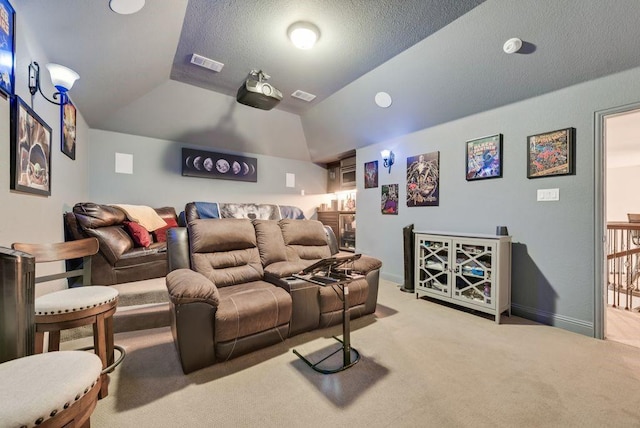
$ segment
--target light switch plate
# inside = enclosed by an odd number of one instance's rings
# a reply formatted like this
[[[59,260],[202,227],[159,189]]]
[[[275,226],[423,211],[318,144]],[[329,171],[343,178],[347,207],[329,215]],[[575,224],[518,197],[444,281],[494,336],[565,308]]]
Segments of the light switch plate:
[[[537,189],[537,201],[559,201],[559,188],[554,188],[552,189]]]

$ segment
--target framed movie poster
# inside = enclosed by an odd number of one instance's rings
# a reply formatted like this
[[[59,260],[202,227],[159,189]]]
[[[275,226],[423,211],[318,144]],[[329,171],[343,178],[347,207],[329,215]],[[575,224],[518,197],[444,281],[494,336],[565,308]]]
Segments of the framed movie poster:
[[[378,188],[378,160],[370,162],[365,163],[364,172],[365,176],[364,184],[365,182],[364,189],[371,188]]]
[[[574,158],[575,144],[574,140],[575,128],[568,128],[559,130],[548,132],[527,137],[528,150],[527,151],[527,178],[533,178],[561,175],[569,175],[574,174]]]
[[[399,184],[391,184],[387,185],[381,185],[381,210],[382,214],[398,215],[398,203],[399,199],[398,195],[399,191]]]
[[[9,95],[14,94],[14,87],[15,77],[14,73],[15,65],[15,12],[8,0],[0,0],[0,90]]]
[[[502,133],[497,135],[489,136],[467,141],[466,146],[466,180],[469,181],[481,179],[496,178],[502,177]]]
[[[16,96],[12,100],[11,123],[11,177],[10,188],[18,191],[48,196],[51,195],[51,129],[20,97]]]
[[[67,96],[67,103],[61,106],[61,150],[65,155],[74,160],[75,160],[76,142],[76,108]]]
[[[257,182],[257,159],[250,157],[212,152],[193,149],[182,148],[182,175],[185,176],[222,179],[253,182]]]
[[[439,206],[439,152],[431,152],[407,158],[407,197],[406,199],[408,207],[426,206]]]

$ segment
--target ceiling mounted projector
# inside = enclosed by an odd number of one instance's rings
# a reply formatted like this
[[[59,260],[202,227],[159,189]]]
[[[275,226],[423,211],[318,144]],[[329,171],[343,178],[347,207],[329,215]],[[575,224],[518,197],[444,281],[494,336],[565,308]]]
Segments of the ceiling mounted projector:
[[[252,70],[247,79],[238,90],[237,95],[237,100],[239,103],[264,110],[270,110],[278,104],[283,98],[282,92],[264,81],[271,77],[267,75],[261,70]]]

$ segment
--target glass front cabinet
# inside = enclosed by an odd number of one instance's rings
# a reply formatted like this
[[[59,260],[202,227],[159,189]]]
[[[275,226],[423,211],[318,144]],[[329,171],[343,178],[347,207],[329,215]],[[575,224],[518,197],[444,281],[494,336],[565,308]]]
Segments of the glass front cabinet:
[[[494,315],[495,321],[499,324],[501,314],[506,311],[510,316],[511,240],[510,236],[474,235],[461,234],[457,235],[449,235],[431,232],[415,232],[415,291],[417,297],[426,296],[438,299]]]

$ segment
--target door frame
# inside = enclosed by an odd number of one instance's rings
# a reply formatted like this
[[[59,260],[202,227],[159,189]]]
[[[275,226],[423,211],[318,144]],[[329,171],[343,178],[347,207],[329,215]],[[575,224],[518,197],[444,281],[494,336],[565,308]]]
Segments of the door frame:
[[[607,266],[605,250],[607,234],[606,225],[606,154],[605,121],[607,117],[626,113],[640,109],[640,102],[629,104],[595,112],[595,128],[594,132],[595,152],[594,161],[595,199],[594,203],[595,209],[595,231],[594,235],[595,261],[594,320],[594,337],[601,339],[606,339],[606,302],[605,293],[607,292],[606,285],[608,281],[607,274]]]

